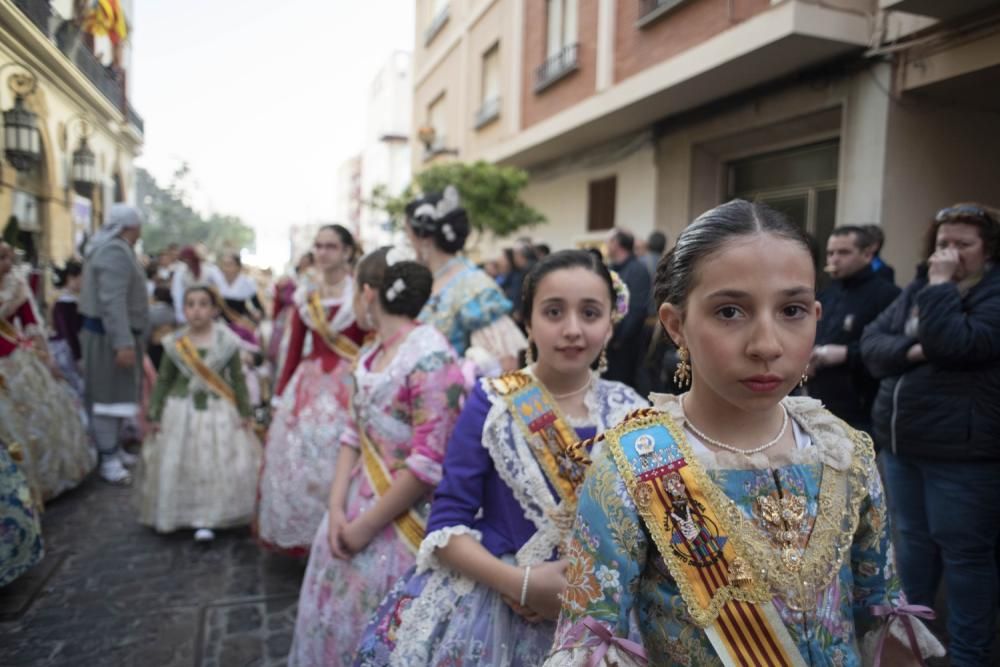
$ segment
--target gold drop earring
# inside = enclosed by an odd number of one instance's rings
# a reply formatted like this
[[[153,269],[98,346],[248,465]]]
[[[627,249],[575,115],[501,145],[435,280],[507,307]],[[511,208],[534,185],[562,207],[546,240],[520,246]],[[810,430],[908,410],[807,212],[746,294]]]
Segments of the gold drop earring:
[[[527,348],[525,350],[525,367],[530,366],[534,363],[533,342],[529,336]]]
[[[809,371],[809,365],[808,363],[800,379],[799,386],[800,388],[804,388],[809,379],[808,373]]]
[[[602,349],[598,362],[597,373],[602,376],[608,371],[607,345],[605,345]]]
[[[678,361],[675,372],[673,376],[674,383],[678,388],[683,389],[690,386],[691,378],[691,367],[689,361],[689,352],[685,345],[678,346]]]

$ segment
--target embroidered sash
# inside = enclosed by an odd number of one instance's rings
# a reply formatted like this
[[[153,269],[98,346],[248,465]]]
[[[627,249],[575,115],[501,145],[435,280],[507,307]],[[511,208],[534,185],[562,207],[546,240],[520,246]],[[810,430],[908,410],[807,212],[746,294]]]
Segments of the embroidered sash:
[[[366,434],[362,425],[358,422],[358,429],[363,468],[369,483],[379,498],[389,490],[392,483],[392,477],[377,447]],[[426,521],[411,508],[394,519],[393,524],[398,535],[409,550],[416,556],[426,531]]]
[[[606,439],[629,492],[660,554],[676,582],[693,621],[705,631],[716,652],[726,667],[805,667],[803,659],[774,606],[772,590],[748,558],[748,550],[729,529],[732,523],[726,513],[734,508],[713,504],[703,485],[706,479],[682,432],[667,414],[649,411],[606,433]]]
[[[197,348],[188,336],[181,336],[176,340],[175,348],[181,361],[216,395],[236,405],[236,396],[233,390],[217,372],[207,365],[198,353]]]
[[[307,305],[311,328],[318,333],[326,345],[339,356],[349,362],[354,362],[357,357],[359,350],[358,345],[344,335],[330,330],[325,309],[322,304],[318,291],[314,291],[308,298]]]
[[[20,339],[17,329],[9,321],[4,318],[0,318],[0,337],[12,344],[17,345]]]
[[[564,506],[575,512],[578,489],[582,483],[590,462],[586,449],[574,430],[566,421],[555,401],[544,387],[528,374],[521,371],[516,371],[491,380],[492,386],[505,401],[509,411],[532,449],[538,463],[550,484],[555,488]]]
[[[253,321],[237,312],[228,304],[218,289],[214,289],[217,302],[221,312],[226,320],[235,324],[251,332],[256,331],[256,325]]]

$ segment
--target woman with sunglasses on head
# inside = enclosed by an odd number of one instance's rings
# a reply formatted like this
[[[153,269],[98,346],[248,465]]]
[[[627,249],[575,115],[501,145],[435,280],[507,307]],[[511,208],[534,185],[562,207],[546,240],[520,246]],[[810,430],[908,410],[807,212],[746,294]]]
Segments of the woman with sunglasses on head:
[[[992,664],[990,651],[997,633],[998,579],[995,548],[1000,538],[1000,225],[995,213],[978,204],[959,204],[939,211],[927,232],[926,261],[900,296],[866,329],[861,341],[863,359],[874,376],[882,380],[873,413],[875,443],[880,447],[892,515],[898,532],[897,556],[902,584],[911,602],[932,607],[942,578],[946,589],[950,661],[957,667]]]
[[[341,225],[327,225],[319,229],[314,243],[315,275],[303,275],[294,295],[287,349],[275,391],[276,407],[266,442],[259,486],[259,501],[256,527],[258,537],[264,546],[296,556],[307,557],[313,537],[326,509],[328,492],[333,478],[340,437],[347,424],[349,400],[348,378],[365,333],[356,325],[352,304],[355,288],[350,271],[357,244],[350,232]]]
[[[470,348],[482,349],[492,359],[477,364],[481,368],[496,366],[505,371],[517,369],[519,353],[527,347],[526,339],[511,317],[512,304],[489,276],[460,255],[471,230],[467,212],[461,207],[457,190],[449,185],[442,194],[430,194],[410,202],[407,207],[407,234],[419,262],[431,269],[434,280],[432,295],[420,315],[419,320],[434,326],[447,337],[459,356],[466,356]]]

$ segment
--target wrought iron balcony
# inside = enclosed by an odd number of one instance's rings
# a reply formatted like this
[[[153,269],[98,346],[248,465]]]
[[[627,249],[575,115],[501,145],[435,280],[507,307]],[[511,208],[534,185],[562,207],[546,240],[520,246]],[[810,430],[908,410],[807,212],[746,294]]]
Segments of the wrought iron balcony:
[[[671,10],[685,2],[685,0],[638,0],[639,8],[639,17],[637,25],[640,28],[651,23]]]
[[[50,22],[52,15],[51,5],[49,0],[14,0],[14,3],[21,11],[28,18],[48,37],[50,36]]]
[[[485,126],[500,117],[501,103],[501,96],[494,96],[484,101],[481,107],[476,114],[475,123],[475,129],[479,129]]]
[[[578,69],[578,59],[579,43],[574,43],[566,46],[543,62],[536,70],[536,77],[534,91],[539,93],[561,79]]]
[[[444,6],[432,20],[430,24],[425,31],[424,38],[425,46],[429,45],[446,24],[450,17],[450,4]]]

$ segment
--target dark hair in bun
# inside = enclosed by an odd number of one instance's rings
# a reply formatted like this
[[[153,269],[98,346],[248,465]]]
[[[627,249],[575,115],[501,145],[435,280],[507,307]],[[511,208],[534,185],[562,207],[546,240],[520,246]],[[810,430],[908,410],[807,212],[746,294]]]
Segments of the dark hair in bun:
[[[387,262],[387,255],[391,248],[387,246],[378,249],[364,256],[358,264],[357,275],[357,282],[361,285],[367,284],[378,291],[380,304],[387,313],[412,318],[416,318],[431,295],[433,277],[429,269],[413,261],[398,261],[390,266]]]
[[[69,278],[82,275],[82,264],[78,261],[72,259],[67,261],[63,267],[54,269],[55,276],[53,282],[56,288],[64,288],[68,283]]]
[[[435,208],[444,197],[443,193],[433,193],[411,201],[406,207],[406,212],[409,225],[415,235],[420,238],[431,238],[438,249],[449,254],[455,254],[463,249],[470,232],[470,224],[465,209],[459,206],[453,209],[440,218],[435,218],[433,214],[419,212],[426,204]]]

